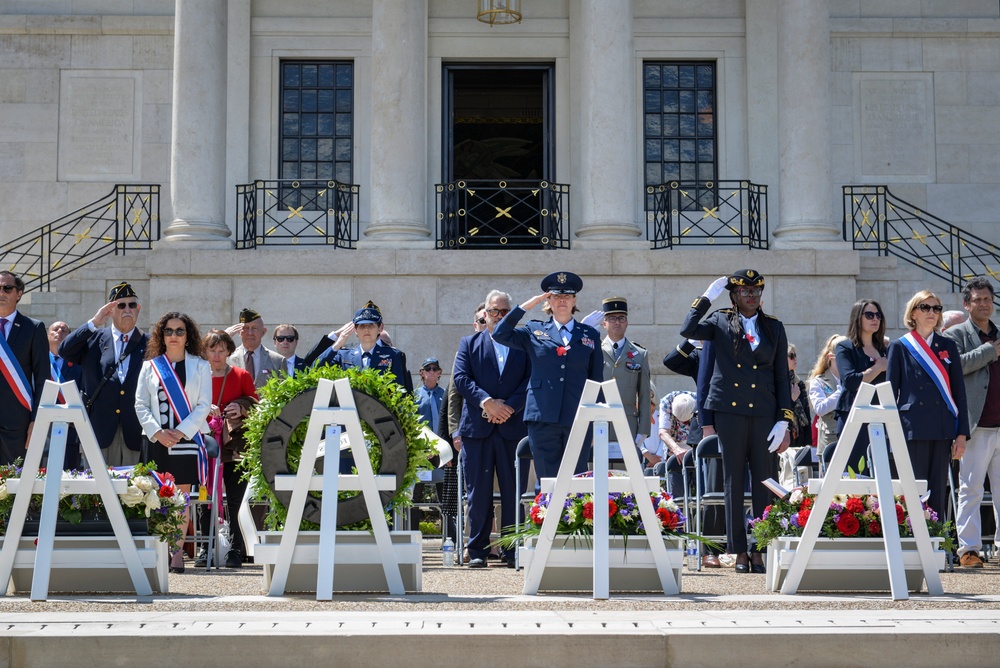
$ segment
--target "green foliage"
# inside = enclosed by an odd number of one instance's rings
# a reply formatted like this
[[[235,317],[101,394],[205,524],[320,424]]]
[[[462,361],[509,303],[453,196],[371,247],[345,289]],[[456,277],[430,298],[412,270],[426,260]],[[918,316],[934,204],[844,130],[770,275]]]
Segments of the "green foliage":
[[[263,477],[260,453],[260,444],[268,424],[278,417],[286,404],[301,393],[316,388],[320,379],[335,380],[346,377],[354,389],[378,399],[397,419],[407,444],[408,462],[402,485],[390,502],[393,507],[409,506],[408,490],[417,482],[418,471],[432,468],[429,460],[436,452],[433,443],[422,435],[422,422],[414,400],[395,382],[393,374],[379,374],[373,369],[342,369],[332,366],[322,366],[301,372],[290,378],[284,375],[274,375],[267,384],[257,391],[261,402],[254,407],[245,422],[247,446],[240,466],[244,471],[244,478],[249,479],[255,500],[267,499],[271,506],[265,525],[270,529],[279,531],[284,525],[288,511],[279,501]],[[308,417],[293,429],[286,452],[290,472],[297,472],[308,425]],[[374,471],[378,472],[381,461],[381,450],[372,431],[362,422],[369,454]],[[370,529],[370,521],[337,527],[338,529]],[[317,530],[319,525],[303,520],[301,526],[302,530]],[[340,492],[340,498],[347,498],[359,492]],[[321,498],[321,492],[309,492],[317,498]]]

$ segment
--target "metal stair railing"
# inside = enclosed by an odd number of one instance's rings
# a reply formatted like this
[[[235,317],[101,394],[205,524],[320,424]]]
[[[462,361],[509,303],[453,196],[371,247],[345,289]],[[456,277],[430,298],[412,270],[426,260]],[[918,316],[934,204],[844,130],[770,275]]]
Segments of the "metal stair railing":
[[[117,184],[109,195],[0,246],[0,267],[19,275],[25,283],[25,291],[37,290],[48,291],[54,281],[109,254],[124,254],[129,250],[148,250],[160,235],[160,184]]]
[[[645,187],[645,202],[647,237],[652,249],[672,248],[676,246],[742,246],[751,249],[769,249],[767,186],[743,179],[714,181],[675,181]]]
[[[924,211],[892,194],[886,185],[847,185],[842,187],[844,209],[843,234],[856,250],[877,252],[881,256],[893,256],[904,260],[950,283],[953,291],[960,291],[965,283],[977,276],[988,276],[994,281],[1000,281],[1000,257],[996,245]],[[993,299],[1000,305],[1000,294]]]

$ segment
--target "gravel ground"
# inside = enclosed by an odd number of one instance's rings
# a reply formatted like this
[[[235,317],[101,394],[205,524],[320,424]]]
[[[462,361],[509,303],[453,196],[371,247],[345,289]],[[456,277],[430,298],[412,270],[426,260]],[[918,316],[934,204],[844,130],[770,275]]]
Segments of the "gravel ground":
[[[574,610],[578,611],[746,609],[899,610],[993,608],[1000,606],[1000,566],[995,559],[979,570],[956,569],[954,573],[941,573],[945,597],[934,597],[912,593],[909,601],[893,602],[888,593],[826,594],[802,594],[789,598],[765,590],[765,575],[736,574],[732,569],[703,570],[682,575],[682,595],[667,597],[655,594],[616,596],[607,601],[594,601],[589,594],[521,596],[524,572],[499,566],[500,562],[482,570],[442,567],[438,540],[424,541],[423,592],[400,597],[376,594],[335,595],[332,602],[318,602],[307,594],[268,599],[264,594],[262,567],[249,564],[238,570],[203,571],[193,569],[189,560],[186,574],[169,574],[170,594],[140,599],[125,595],[51,596],[48,602],[32,602],[18,595],[0,599],[0,613],[43,612],[98,612],[115,613],[183,610],[196,611],[287,611],[318,610],[383,611],[458,610],[481,611],[524,610]]]

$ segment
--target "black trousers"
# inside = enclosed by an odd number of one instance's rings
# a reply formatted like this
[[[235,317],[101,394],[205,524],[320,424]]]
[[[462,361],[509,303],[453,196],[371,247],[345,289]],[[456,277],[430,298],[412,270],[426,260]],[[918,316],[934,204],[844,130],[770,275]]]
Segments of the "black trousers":
[[[756,417],[716,412],[714,420],[722,451],[726,520],[727,544],[730,552],[737,554],[746,552],[748,546],[744,508],[744,495],[747,467],[750,471],[753,517],[761,517],[773,494],[762,484],[765,479],[776,477],[778,470],[778,455],[768,452],[767,436],[776,422],[773,418]]]
[[[907,448],[910,457],[915,479],[920,480],[927,480],[928,488],[931,494],[926,504],[938,513],[939,517],[944,518],[948,507],[947,491],[947,476],[951,453],[952,440],[915,440],[907,441]]]

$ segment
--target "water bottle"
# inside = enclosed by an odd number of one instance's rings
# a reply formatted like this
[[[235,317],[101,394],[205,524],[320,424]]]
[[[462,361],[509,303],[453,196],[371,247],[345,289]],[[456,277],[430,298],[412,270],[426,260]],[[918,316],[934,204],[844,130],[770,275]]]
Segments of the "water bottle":
[[[688,570],[693,571],[697,570],[698,564],[698,548],[697,541],[693,539],[688,539],[686,543],[686,562]]]
[[[453,567],[455,564],[455,545],[451,537],[447,537],[442,546],[442,558],[444,567]]]

